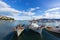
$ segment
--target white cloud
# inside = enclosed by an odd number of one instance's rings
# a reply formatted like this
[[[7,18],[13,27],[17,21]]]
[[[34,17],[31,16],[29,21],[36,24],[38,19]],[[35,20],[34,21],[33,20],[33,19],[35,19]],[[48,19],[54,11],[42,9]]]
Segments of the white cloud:
[[[36,19],[41,19],[45,18],[50,19],[60,19],[60,7],[55,7],[57,8],[54,8],[46,10],[44,14],[37,16],[32,16]]]
[[[34,11],[40,9],[40,7],[36,7],[34,8],[30,8],[29,11]]]
[[[30,11],[26,12],[26,11],[21,12],[23,13],[23,15],[28,16],[32,16],[36,13]]]
[[[45,11],[46,12],[58,10],[60,9],[60,7],[55,7],[57,8],[52,8]]]
[[[51,11],[45,11],[45,13],[41,15],[35,16],[33,15],[35,14],[34,12],[32,16],[14,16],[16,17],[14,18],[19,20],[20,17],[20,20],[26,20],[37,19],[41,19],[45,18],[52,19],[60,19],[60,8],[58,9],[53,8],[51,8],[56,10],[54,10],[48,9]],[[27,15],[28,13],[29,12],[23,12]],[[30,15],[31,14],[29,14],[29,15]]]
[[[50,9],[44,12],[46,13],[44,14],[46,18],[53,19],[60,19],[60,7],[58,7]]]
[[[33,19],[40,19],[44,18],[43,15],[39,15],[41,16],[32,16]]]
[[[5,15],[6,13],[6,16],[15,18],[17,20],[30,20],[32,18],[38,19],[45,18],[53,19],[57,18],[55,19],[60,19],[60,7],[53,8],[46,10],[44,14],[43,15],[35,16],[33,15],[38,14],[32,11],[39,10],[40,8],[41,7],[29,8],[28,11],[20,11],[13,8],[9,5],[6,3],[2,1],[0,1],[0,15]],[[21,14],[24,16],[19,16]],[[12,16],[11,17],[11,15],[12,15]]]
[[[0,1],[0,15],[6,15],[4,14],[9,15],[11,15],[9,16],[20,13],[22,12],[13,8],[11,8],[11,6],[6,3],[2,1]]]
[[[36,9],[40,9],[40,7],[36,7]]]
[[[32,16],[36,14],[36,13],[32,11],[34,11],[40,9],[40,7],[36,7],[34,8],[29,8],[28,11],[22,11],[22,13],[26,16]]]
[[[26,16],[32,16],[36,14],[36,13],[32,11],[34,11],[40,9],[40,7],[36,7],[34,8],[30,8],[26,11],[22,11],[22,13]]]
[[[30,12],[31,11],[37,10],[34,8],[30,8]]]
[[[29,16],[12,16],[14,17],[10,16],[6,16],[9,17],[14,18],[16,20],[30,20],[33,19]]]
[[[34,15],[35,13],[31,11],[20,11],[13,8],[9,5],[6,3],[2,1],[0,1],[0,15],[5,16],[7,16],[15,18],[17,21],[19,17],[20,20],[20,17],[21,19],[27,18],[26,19],[28,18],[24,16],[29,16],[27,17]],[[20,14],[24,15],[23,18],[21,18],[22,17],[18,15],[20,15]]]
[[[12,6],[7,5],[5,2],[1,1],[0,2],[0,8],[8,8]]]

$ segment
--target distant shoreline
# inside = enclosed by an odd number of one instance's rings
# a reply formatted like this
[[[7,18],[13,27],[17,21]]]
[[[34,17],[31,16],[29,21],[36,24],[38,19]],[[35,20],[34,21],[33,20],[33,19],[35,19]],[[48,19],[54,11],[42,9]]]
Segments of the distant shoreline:
[[[14,18],[4,16],[0,16],[0,20],[14,20]]]

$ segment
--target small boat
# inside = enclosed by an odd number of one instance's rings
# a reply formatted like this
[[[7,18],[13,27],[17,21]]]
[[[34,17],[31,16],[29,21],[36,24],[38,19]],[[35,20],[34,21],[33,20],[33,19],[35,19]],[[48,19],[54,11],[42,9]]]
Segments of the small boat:
[[[24,31],[24,28],[20,28],[20,32],[19,30],[18,33],[17,32],[18,36]]]
[[[39,33],[40,35],[42,33],[42,29],[45,28],[45,25],[38,25],[36,20],[32,20],[30,26],[29,24],[29,29],[30,29]]]
[[[60,28],[52,27],[47,27],[46,29],[49,31],[56,32],[56,33],[60,33]]]
[[[24,27],[21,25],[16,25],[18,26],[14,28],[14,31],[18,31],[17,32],[18,37],[24,30]]]
[[[31,28],[31,26],[28,28],[39,33],[40,35],[42,32],[42,30],[46,27],[42,25],[39,27],[34,27],[32,26]]]

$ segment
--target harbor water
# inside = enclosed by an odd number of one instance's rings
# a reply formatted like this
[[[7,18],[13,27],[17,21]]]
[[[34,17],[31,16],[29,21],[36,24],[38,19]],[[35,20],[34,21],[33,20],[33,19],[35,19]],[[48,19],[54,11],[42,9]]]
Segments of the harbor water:
[[[18,24],[25,24],[25,26],[24,26],[27,29],[28,26],[27,26],[30,22],[27,21],[20,21],[19,19],[18,21],[4,21],[4,20],[2,20],[0,21],[0,40],[2,40],[5,36],[8,35],[10,32],[12,32],[13,28],[15,28]],[[32,32],[30,32],[31,31],[26,30],[22,33],[21,37],[23,38],[24,35],[26,38],[28,38],[28,36],[30,36],[31,35],[31,38],[29,37],[30,39],[32,38],[32,40],[60,40],[60,37],[55,36],[56,35],[50,32],[49,32],[45,29],[42,30],[42,39],[41,39],[40,35],[38,33],[32,31]],[[57,23],[51,22],[50,24],[49,22],[43,23],[42,22],[39,22],[38,25],[42,25],[43,24],[48,26],[52,26],[55,27],[56,25],[60,25],[60,22]],[[37,39],[33,39],[32,36],[34,36],[35,35]],[[30,34],[30,33],[33,33],[33,34]],[[23,33],[25,34],[23,35]],[[35,34],[33,35],[33,34]],[[23,35],[23,36],[22,36]],[[35,38],[35,37],[34,37]]]

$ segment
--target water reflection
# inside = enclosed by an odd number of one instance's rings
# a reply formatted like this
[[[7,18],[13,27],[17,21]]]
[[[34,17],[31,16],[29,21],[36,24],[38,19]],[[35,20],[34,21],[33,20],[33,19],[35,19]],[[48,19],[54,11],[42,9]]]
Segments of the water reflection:
[[[26,25],[30,23],[27,21],[18,21],[20,20],[16,21],[7,21],[1,20],[0,23],[0,40],[9,33],[11,32],[14,27],[16,27],[16,25],[21,24],[25,24]],[[60,25],[60,22],[56,23],[53,22],[49,23],[48,22],[44,23],[40,22],[37,24],[42,25],[43,24],[49,26],[56,26],[56,24]],[[24,26],[27,28],[29,26]]]

